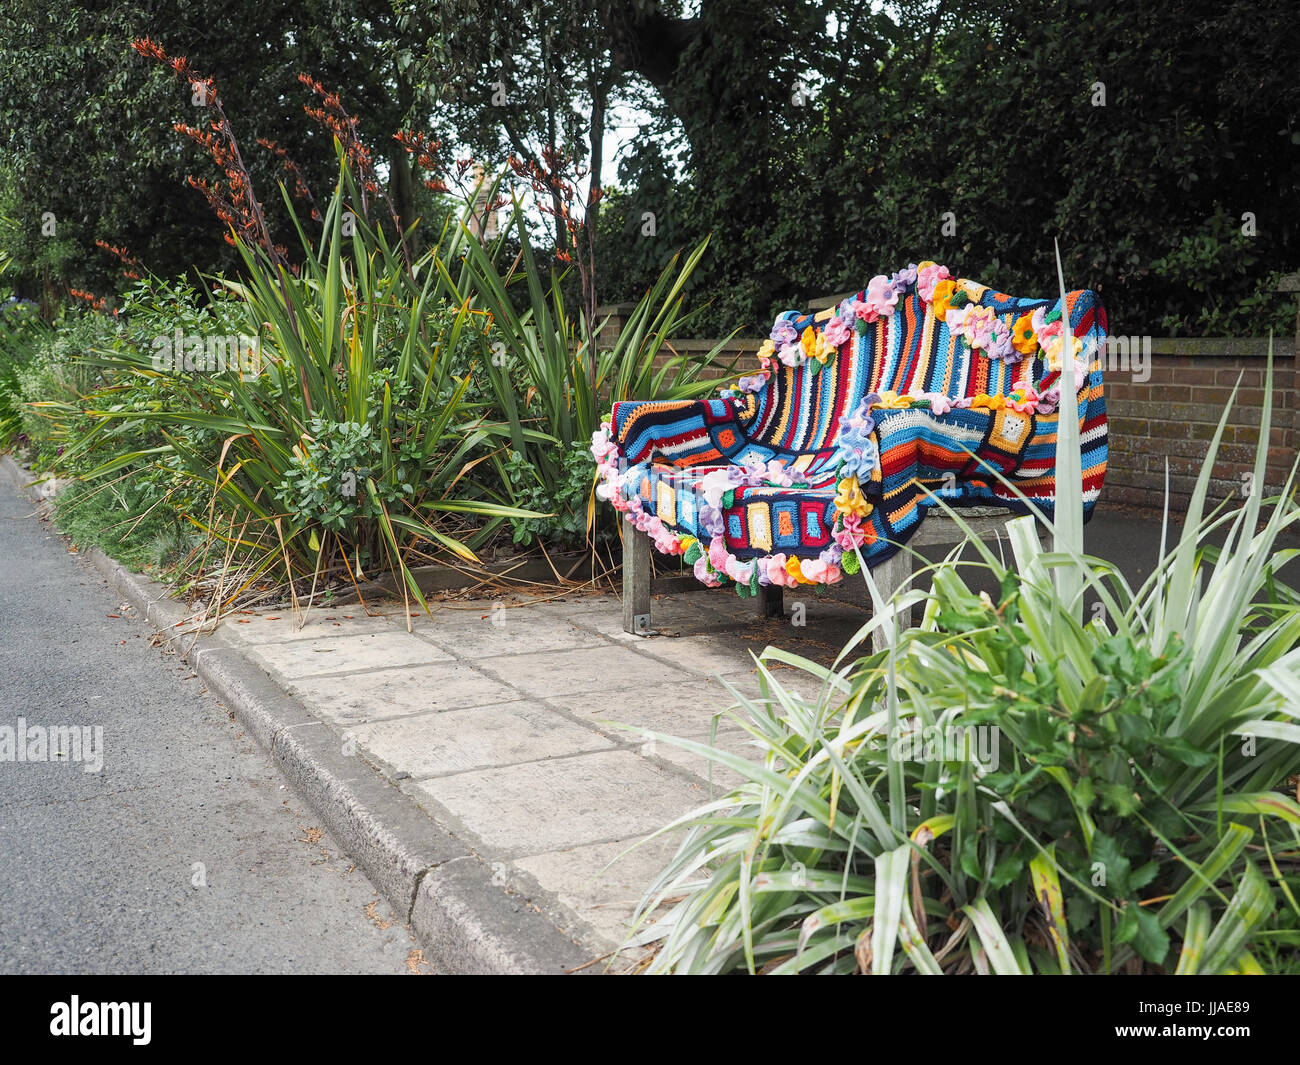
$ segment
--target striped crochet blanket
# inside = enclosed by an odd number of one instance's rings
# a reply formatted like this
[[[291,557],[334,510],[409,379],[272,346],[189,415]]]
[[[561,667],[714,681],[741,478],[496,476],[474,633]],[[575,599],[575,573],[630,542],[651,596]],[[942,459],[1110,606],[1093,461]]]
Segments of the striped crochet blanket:
[[[666,554],[684,554],[699,579],[710,586],[734,581],[739,594],[755,594],[760,585],[829,584],[858,569],[859,556],[872,567],[901,549],[938,497],[953,506],[997,505],[1024,513],[1030,501],[1050,517],[1054,509],[1059,377],[1068,342],[1078,385],[1085,516],[1090,515],[1106,475],[1107,433],[1101,373],[1106,315],[1095,293],[1082,289],[1059,300],[1014,298],[950,274],[944,266],[926,262],[872,280],[866,288],[820,316],[791,310],[779,316],[759,353],[760,370],[710,401],[619,401],[591,445],[601,476],[597,494],[625,513]]]

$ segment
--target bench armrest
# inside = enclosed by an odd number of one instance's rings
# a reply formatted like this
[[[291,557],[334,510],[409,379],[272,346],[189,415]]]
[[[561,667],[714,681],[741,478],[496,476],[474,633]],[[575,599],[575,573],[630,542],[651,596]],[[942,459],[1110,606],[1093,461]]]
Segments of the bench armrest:
[[[611,420],[612,440],[628,463],[637,464],[657,458],[681,468],[714,463],[723,463],[744,445],[746,438],[738,418],[744,401],[718,398],[705,400],[681,400],[621,401],[614,404]]]

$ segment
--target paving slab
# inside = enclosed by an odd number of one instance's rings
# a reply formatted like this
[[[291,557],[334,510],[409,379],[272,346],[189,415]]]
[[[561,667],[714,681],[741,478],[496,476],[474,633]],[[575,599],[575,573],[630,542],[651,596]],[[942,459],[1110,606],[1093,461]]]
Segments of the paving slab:
[[[631,848],[625,843],[606,843],[568,848],[517,859],[514,864],[535,879],[541,888],[554,894],[561,903],[580,915],[610,951],[620,947],[632,931],[632,918],[646,888],[674,856],[680,841],[670,837],[659,837]]]
[[[512,858],[591,843],[620,841],[633,842],[660,828],[704,800],[699,790],[668,770],[630,751],[616,750],[496,768],[413,782],[409,787],[431,799],[477,837],[484,849]]]
[[[641,744],[642,735],[617,726],[628,725],[664,734],[698,738],[708,736],[714,715],[728,708],[735,701],[718,680],[702,680],[693,685],[673,684],[642,688],[633,692],[619,693],[603,698],[594,698],[587,692],[551,696],[547,701],[579,720],[586,722],[606,735],[626,743]],[[719,723],[719,729],[736,728],[723,718]]]
[[[308,676],[286,681],[288,688],[319,716],[340,725],[347,726],[439,711],[505,704],[518,700],[521,694],[505,684],[487,677],[469,663],[443,660],[433,664],[391,668],[341,676]]]
[[[368,616],[358,608],[344,613],[316,609],[295,615],[292,610],[256,612],[239,612],[223,617],[219,630],[227,640],[242,645],[273,643],[380,632],[391,630],[393,615]]]
[[[520,654],[483,659],[478,664],[479,669],[528,695],[541,698],[578,692],[634,691],[642,685],[659,685],[670,682],[694,685],[700,679],[692,674],[626,647],[604,643],[597,647],[578,650]]]
[[[453,662],[453,656],[414,636],[400,632],[384,631],[250,646],[249,655],[284,679],[444,661]]]
[[[357,726],[344,733],[369,753],[394,769],[415,778],[430,777],[612,748],[612,742],[598,731],[569,721],[545,706],[529,702],[517,702],[473,709],[446,711]]]
[[[603,646],[605,642],[599,635],[576,628],[565,618],[542,614],[525,607],[506,608],[495,600],[486,611],[440,610],[425,624],[416,630],[420,636],[447,652],[461,658],[474,660],[521,653]]]

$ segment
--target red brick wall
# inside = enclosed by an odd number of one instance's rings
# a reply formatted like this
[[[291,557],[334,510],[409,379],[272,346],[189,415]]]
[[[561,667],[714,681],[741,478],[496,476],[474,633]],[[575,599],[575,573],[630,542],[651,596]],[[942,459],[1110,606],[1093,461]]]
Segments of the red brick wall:
[[[1219,419],[1240,376],[1240,386],[1225,427],[1211,481],[1213,499],[1243,492],[1243,474],[1252,471],[1264,402],[1265,359],[1261,357],[1218,357],[1207,355],[1153,355],[1149,380],[1138,384],[1123,374],[1111,374],[1105,382],[1110,454],[1103,501],[1155,506],[1162,505],[1167,459],[1171,508],[1184,509]],[[1295,458],[1295,379],[1293,362],[1285,348],[1276,365],[1265,488],[1280,489]]]

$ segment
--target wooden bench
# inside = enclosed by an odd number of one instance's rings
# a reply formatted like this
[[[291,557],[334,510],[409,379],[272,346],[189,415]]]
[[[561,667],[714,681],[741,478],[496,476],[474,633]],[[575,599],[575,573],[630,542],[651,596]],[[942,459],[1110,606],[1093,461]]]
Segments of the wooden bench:
[[[1069,349],[1079,370],[1079,436],[1085,515],[1095,503],[1104,477],[1107,448],[1101,370],[1106,323],[1097,295],[1082,289],[1057,300],[1016,298],[955,277],[932,262],[878,279],[855,296],[814,313],[785,312],[759,354],[762,369],[713,400],[619,401],[592,445],[601,482],[597,493],[624,512],[624,628],[631,633],[650,633],[650,547],[684,556],[699,580],[753,596],[765,616],[781,616],[784,588],[854,579],[858,558],[873,569],[873,580],[887,596],[910,578],[916,547],[958,543],[966,534],[934,504],[932,492],[951,503],[981,540],[1000,534],[1007,520],[1034,505],[1050,517],[1055,499],[1057,384],[1063,353]]]

